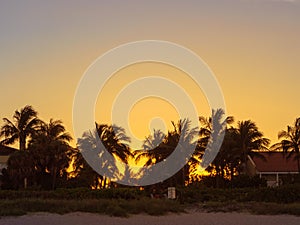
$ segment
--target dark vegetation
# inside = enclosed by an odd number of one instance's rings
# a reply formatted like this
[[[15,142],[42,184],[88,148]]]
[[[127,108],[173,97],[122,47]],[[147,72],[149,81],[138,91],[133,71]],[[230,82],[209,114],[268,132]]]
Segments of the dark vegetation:
[[[46,212],[63,214],[76,211],[97,213],[123,217],[131,214],[146,213],[150,215],[163,215],[170,212],[175,213],[179,213],[189,211],[189,209],[207,212],[230,212],[234,211],[241,212],[247,212],[259,214],[285,214],[300,215],[300,185],[294,185],[274,188],[249,188],[223,189],[191,187],[180,188],[176,191],[179,197],[175,200],[161,199],[154,199],[150,198],[150,192],[146,190],[140,190],[136,188],[117,188],[96,190],[92,190],[83,188],[79,189],[59,189],[50,191],[18,190],[20,191],[8,190],[4,190],[0,191],[0,216],[11,215],[22,215],[31,212]]]
[[[210,118],[198,117],[201,125],[199,132],[192,128],[188,119],[172,122],[174,129],[165,134],[155,130],[153,134],[146,138],[141,150],[132,150],[129,146],[130,140],[126,135],[123,128],[111,125],[95,124],[95,130],[84,133],[78,141],[76,149],[70,145],[71,137],[66,131],[62,121],[52,119],[47,123],[39,119],[36,111],[30,106],[26,106],[20,110],[16,110],[12,120],[4,118],[4,124],[0,129],[1,143],[4,147],[19,142],[19,148],[8,158],[8,167],[2,170],[0,198],[0,215],[19,215],[29,212],[43,211],[61,213],[77,211],[102,213],[117,216],[123,216],[143,212],[152,215],[160,215],[170,212],[183,212],[185,208],[194,207],[206,211],[234,211],[247,210],[254,213],[286,213],[300,215],[300,180],[299,176],[287,176],[282,187],[266,188],[266,181],[256,176],[252,177],[247,176],[246,162],[248,156],[254,156],[261,157],[260,151],[280,151],[289,157],[293,154],[300,170],[300,118],[297,118],[293,126],[288,126],[287,130],[279,133],[280,142],[269,147],[270,141],[266,138],[253,121],[238,121],[236,127],[232,126],[235,118],[231,117],[224,118],[224,113],[221,109],[215,110]],[[137,162],[145,161],[144,167],[148,167],[167,158],[175,149],[181,137],[183,146],[191,144],[196,145],[194,153],[186,165],[170,178],[160,183],[144,187],[140,189],[136,187],[125,187],[95,172],[86,161],[79,150],[82,145],[92,146],[95,150],[99,147],[95,141],[96,134],[100,139],[104,146],[114,158],[111,164],[112,175],[120,173],[114,161],[119,160],[125,163],[133,159]],[[225,137],[220,150],[214,160],[209,165],[206,170],[211,175],[205,176],[196,173],[198,164],[206,162],[205,148],[209,152],[222,133]],[[177,192],[177,198],[173,201],[165,199],[167,187],[175,185]],[[155,189],[160,199],[149,198]],[[125,171],[122,177],[133,176],[131,171]],[[102,162],[104,167],[108,162]],[[275,209],[272,212],[266,209]]]

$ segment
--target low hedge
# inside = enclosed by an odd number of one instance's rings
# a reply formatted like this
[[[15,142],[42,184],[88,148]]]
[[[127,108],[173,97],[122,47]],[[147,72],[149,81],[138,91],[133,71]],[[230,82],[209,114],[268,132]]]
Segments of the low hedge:
[[[251,201],[262,202],[287,203],[300,202],[300,185],[288,185],[290,186],[285,186],[270,188],[271,187],[255,188],[226,189],[204,188],[187,188],[179,189],[178,193],[182,201],[189,203],[204,202],[212,201],[217,202],[237,201],[238,202],[247,202]]]
[[[252,201],[259,202],[289,203],[300,202],[300,185],[290,185],[288,186],[284,186],[272,188],[267,187],[261,188],[248,188],[222,189],[199,187],[191,187],[177,188],[177,198],[180,202],[185,203],[208,202],[229,202],[227,201],[246,202]],[[52,191],[22,190],[15,191],[11,190],[0,190],[0,199],[11,199],[9,200],[29,198],[40,199],[64,199],[68,200],[96,199],[122,199],[129,200],[140,199],[144,197],[151,197],[148,191],[141,190],[138,188],[116,188],[96,190],[92,190],[83,188],[78,189],[59,189]]]
[[[138,199],[144,196],[146,194],[138,189],[134,188],[113,188],[109,189],[93,190],[85,188],[77,188],[75,189],[59,189],[51,191],[47,191],[25,190],[0,190],[0,199],[15,199],[30,198],[53,199],[93,199],[127,199],[125,200],[134,199]]]

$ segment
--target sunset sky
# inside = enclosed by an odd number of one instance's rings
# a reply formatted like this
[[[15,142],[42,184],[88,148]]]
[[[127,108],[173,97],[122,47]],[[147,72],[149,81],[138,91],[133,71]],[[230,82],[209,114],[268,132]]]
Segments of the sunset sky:
[[[277,133],[300,116],[300,106],[299,102],[300,90],[300,1],[294,0],[236,0],[178,1],[172,0],[158,1],[35,1],[0,1],[0,71],[1,81],[0,85],[1,95],[0,117],[12,117],[14,110],[19,109],[27,104],[31,105],[39,112],[39,116],[46,121],[52,118],[61,119],[72,134],[72,104],[78,82],[91,63],[105,52],[119,45],[138,40],[163,40],[173,42],[191,49],[205,61],[214,73],[223,91],[228,115],[233,115],[237,121],[250,119],[256,122],[259,128],[273,143],[277,141]],[[113,99],[122,86],[140,76],[161,75],[180,84],[189,91],[193,100],[198,99],[195,105],[201,115],[208,116],[209,108],[200,90],[179,71],[167,65],[145,63],[141,65],[130,66],[118,72],[98,97],[96,112],[96,118],[105,123],[109,122],[109,114]],[[142,138],[147,135],[149,120],[154,117],[162,117],[169,126],[171,120],[176,119],[176,111],[168,104],[159,99],[146,99],[135,106],[130,116],[132,130],[138,138]]]

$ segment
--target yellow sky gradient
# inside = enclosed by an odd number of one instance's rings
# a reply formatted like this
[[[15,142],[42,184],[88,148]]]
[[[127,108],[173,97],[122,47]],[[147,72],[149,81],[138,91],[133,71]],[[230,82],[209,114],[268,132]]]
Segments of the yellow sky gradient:
[[[298,1],[291,2],[283,1],[249,1],[232,0],[228,1],[153,1],[97,1],[88,3],[75,1],[73,5],[62,2],[37,3],[32,1],[26,3],[0,2],[0,50],[1,102],[0,117],[12,117],[14,110],[19,109],[27,104],[33,105],[42,119],[47,120],[51,118],[62,119],[69,132],[73,134],[72,125],[72,104],[77,85],[84,72],[95,59],[109,50],[121,44],[138,40],[153,39],[170,41],[187,47],[200,56],[214,72],[223,91],[228,113],[238,120],[252,119],[273,143],[277,141],[277,133],[293,122],[300,113],[299,95],[300,71],[300,28],[300,5]],[[122,86],[139,76],[154,74],[167,77],[184,86],[193,99],[199,98],[195,103],[197,110],[205,116],[209,116],[207,103],[199,89],[181,72],[174,68],[164,65],[147,63],[128,67],[118,72],[99,96],[96,111],[96,118],[109,122],[108,116],[112,100]],[[141,139],[146,135],[150,118],[159,116],[170,120],[165,122],[169,129],[171,120],[176,120],[176,113],[169,104],[158,99],[145,99],[134,107],[129,117],[133,132]]]
[[[150,76],[157,76],[162,77],[170,81],[174,82],[184,90],[185,90],[197,110],[197,115],[209,115],[210,109],[206,99],[199,86],[193,81],[191,77],[179,69],[163,63],[146,62],[130,65],[120,70],[111,77],[99,94],[95,112],[96,120],[102,123],[106,123],[110,124],[115,123],[112,117],[112,113],[114,102],[122,88],[139,79]],[[171,121],[177,122],[180,118],[180,116],[175,107],[168,101],[157,97],[146,97],[137,102],[129,113],[129,127],[131,131],[127,131],[128,135],[131,133],[139,139],[142,140],[151,133],[155,129],[159,129],[165,132],[173,129]],[[133,99],[140,94],[139,91],[143,88],[137,90],[136,96],[132,96]],[[131,144],[136,148],[140,148],[142,146],[138,146],[134,143]],[[115,106],[117,111],[119,106]],[[127,117],[126,113],[123,117]],[[118,110],[124,112],[120,109]]]

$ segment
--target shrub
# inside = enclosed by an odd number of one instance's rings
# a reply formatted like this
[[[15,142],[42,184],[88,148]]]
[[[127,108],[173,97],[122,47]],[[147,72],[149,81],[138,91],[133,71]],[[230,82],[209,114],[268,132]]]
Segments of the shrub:
[[[238,175],[240,176],[235,176],[230,183],[232,188],[238,188],[255,187],[255,188],[262,187],[266,187],[267,185],[267,183],[265,179],[263,178],[261,178],[257,175],[252,177],[245,175]]]
[[[107,189],[93,190],[85,188],[79,188],[77,189],[59,189],[52,191],[47,191],[25,190],[21,190],[17,191],[13,190],[0,190],[0,199],[15,199],[30,198],[53,199],[127,199],[125,200],[134,199],[138,199],[144,196],[146,194],[138,189],[134,188],[117,188]]]

